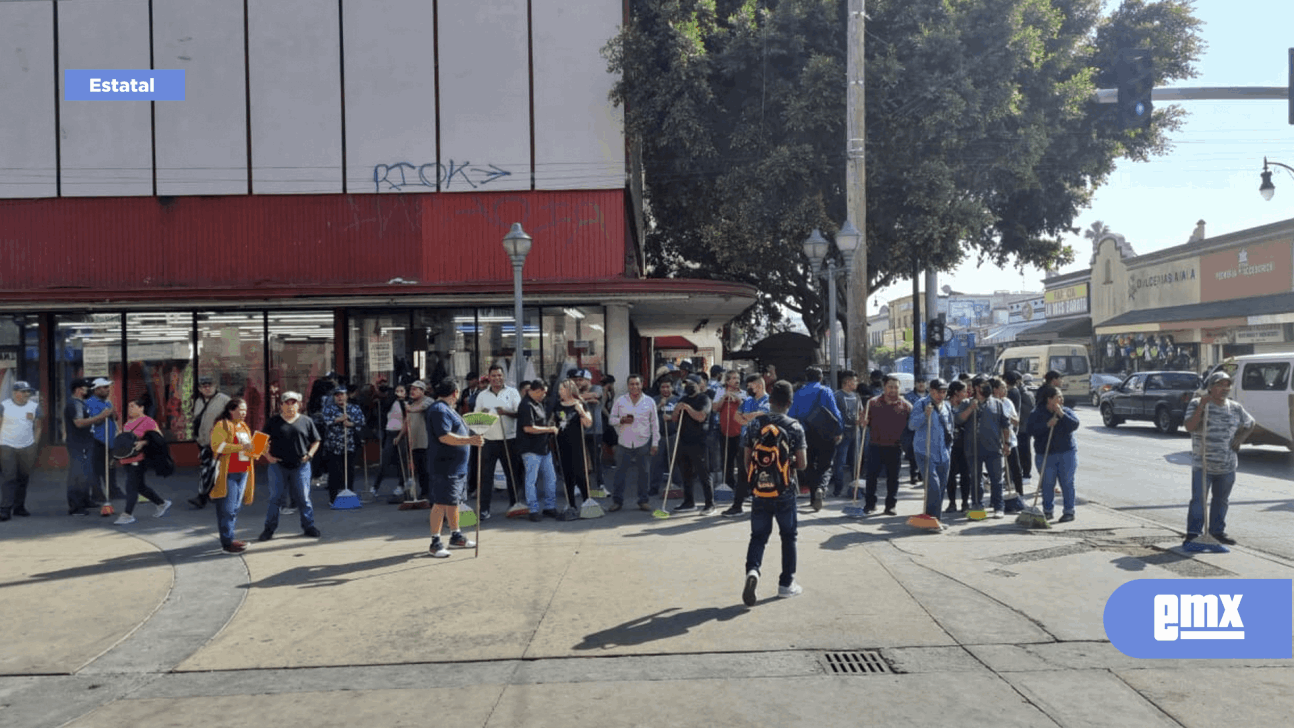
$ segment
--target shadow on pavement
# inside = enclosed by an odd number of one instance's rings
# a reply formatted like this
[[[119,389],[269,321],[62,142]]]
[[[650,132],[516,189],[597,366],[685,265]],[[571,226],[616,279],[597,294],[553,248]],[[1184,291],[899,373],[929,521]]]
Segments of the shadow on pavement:
[[[582,642],[574,646],[574,650],[589,650],[620,646],[635,646],[658,640],[681,636],[693,628],[710,621],[730,621],[747,611],[744,606],[735,605],[721,608],[709,607],[682,612],[672,608],[626,622],[608,629],[585,636]]]
[[[359,573],[415,563],[425,558],[423,553],[417,554],[402,554],[350,563],[295,567],[254,582],[238,586],[245,589],[258,588],[293,587],[313,588],[337,586],[368,575]]]

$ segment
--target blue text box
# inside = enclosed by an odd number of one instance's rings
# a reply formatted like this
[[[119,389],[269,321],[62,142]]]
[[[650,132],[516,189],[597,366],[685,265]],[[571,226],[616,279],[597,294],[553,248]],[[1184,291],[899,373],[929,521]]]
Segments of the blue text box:
[[[1292,583],[1290,579],[1140,579],[1119,586],[1107,601],[1103,616],[1105,631],[1112,644],[1124,654],[1135,658],[1290,659],[1294,650],[1292,643]]]
[[[178,69],[65,69],[64,74],[64,100],[185,100],[185,70]]]

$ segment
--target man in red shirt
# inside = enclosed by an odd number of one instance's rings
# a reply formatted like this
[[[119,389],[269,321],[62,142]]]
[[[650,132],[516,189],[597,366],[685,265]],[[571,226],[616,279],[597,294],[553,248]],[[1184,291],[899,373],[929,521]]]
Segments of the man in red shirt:
[[[911,405],[898,394],[900,386],[896,377],[886,375],[883,380],[883,394],[869,400],[864,410],[863,424],[867,429],[867,441],[864,459],[866,463],[866,479],[864,513],[869,515],[875,512],[877,500],[877,478],[882,467],[886,470],[887,488],[884,515],[896,515],[895,509],[897,501],[901,452],[901,439],[911,413]]]

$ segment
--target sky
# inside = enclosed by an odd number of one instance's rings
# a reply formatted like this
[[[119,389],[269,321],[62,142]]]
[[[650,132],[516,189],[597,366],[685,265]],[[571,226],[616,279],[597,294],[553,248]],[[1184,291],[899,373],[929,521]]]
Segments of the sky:
[[[1147,162],[1120,160],[1105,185],[1098,189],[1090,207],[1079,214],[1073,224],[1082,231],[1098,220],[1125,237],[1138,255],[1185,243],[1202,218],[1209,237],[1294,218],[1294,176],[1273,166],[1276,191],[1272,201],[1264,201],[1258,191],[1264,156],[1294,167],[1294,126],[1289,125],[1287,101],[1281,100],[1176,102],[1189,112],[1182,129],[1169,137],[1174,146],[1167,154]],[[1294,46],[1294,0],[1196,0],[1195,9],[1207,47],[1196,66],[1199,76],[1170,87],[1231,86],[1288,86],[1288,49]],[[1042,272],[1034,268],[1001,270],[988,265],[977,269],[972,258],[951,274],[941,274],[938,285],[969,293],[990,293],[996,290],[1043,290]],[[1075,263],[1059,268],[1062,273],[1089,268],[1092,244],[1079,233],[1065,238],[1075,251]],[[911,293],[911,280],[905,280],[874,293],[868,312],[877,311],[876,301],[885,302]]]

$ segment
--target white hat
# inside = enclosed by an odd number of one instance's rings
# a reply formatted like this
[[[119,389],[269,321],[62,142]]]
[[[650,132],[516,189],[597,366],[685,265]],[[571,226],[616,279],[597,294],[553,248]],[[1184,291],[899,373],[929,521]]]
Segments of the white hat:
[[[105,386],[112,386],[112,381],[102,377],[99,377],[94,379],[91,383],[91,388],[97,388]]]

